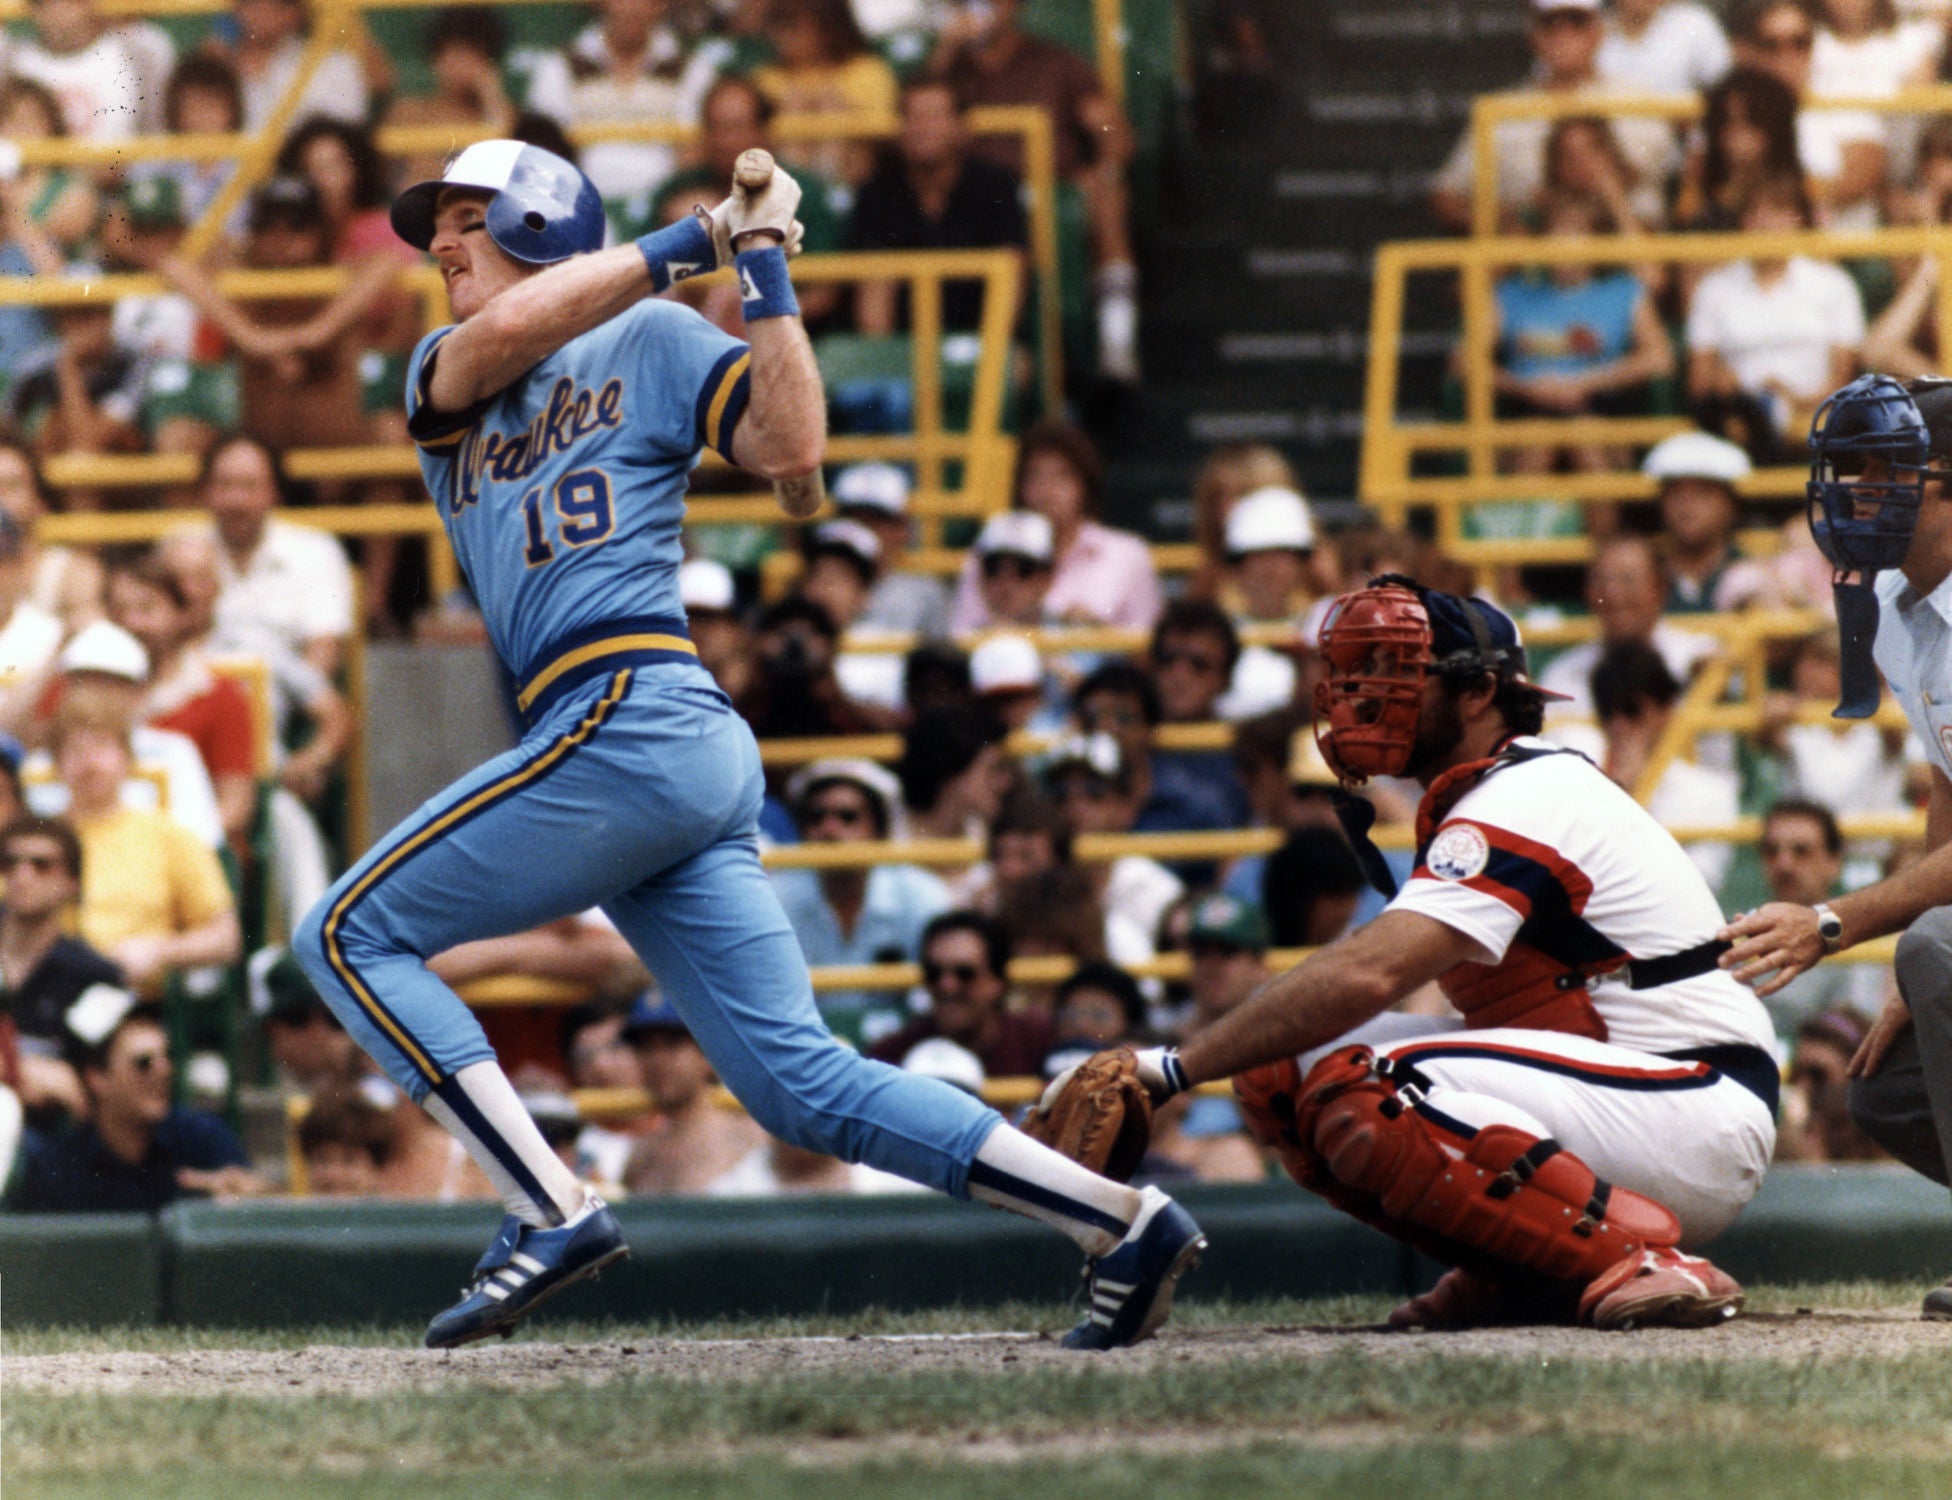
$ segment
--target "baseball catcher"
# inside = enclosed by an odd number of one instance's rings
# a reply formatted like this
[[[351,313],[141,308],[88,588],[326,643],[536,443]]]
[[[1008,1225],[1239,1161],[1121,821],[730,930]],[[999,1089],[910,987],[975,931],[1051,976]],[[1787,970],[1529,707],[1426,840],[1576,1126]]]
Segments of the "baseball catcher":
[[[1316,695],[1317,738],[1345,786],[1374,775],[1411,776],[1423,785],[1414,874],[1374,922],[1306,959],[1180,1048],[1139,1051],[1128,1064],[1153,1104],[1207,1080],[1231,1078],[1249,1125],[1303,1187],[1452,1267],[1433,1289],[1392,1313],[1393,1327],[1459,1328],[1488,1322],[1576,1321],[1602,1329],[1716,1324],[1740,1310],[1742,1290],[1727,1274],[1687,1250],[1727,1228],[1758,1187],[1773,1153],[1778,1078],[1766,1011],[1718,965],[1720,908],[1683,850],[1645,810],[1583,757],[1538,738],[1546,692],[1531,683],[1515,624],[1487,601],[1433,591],[1391,574],[1338,601],[1323,630],[1327,674]],[[1463,1020],[1384,1014],[1428,981],[1439,981]],[[1054,1083],[1042,1111],[1050,1120],[1078,1118],[1081,1072]],[[1092,1137],[1101,1145],[1119,1134],[1100,1121]]]

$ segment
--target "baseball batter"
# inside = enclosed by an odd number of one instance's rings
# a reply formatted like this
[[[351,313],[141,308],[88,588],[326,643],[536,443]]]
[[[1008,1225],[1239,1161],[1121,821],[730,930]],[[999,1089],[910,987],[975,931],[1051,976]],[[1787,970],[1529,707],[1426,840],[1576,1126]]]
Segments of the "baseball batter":
[[[1458,1327],[1491,1321],[1581,1321],[1599,1328],[1716,1323],[1740,1309],[1741,1288],[1709,1262],[1682,1251],[1726,1229],[1759,1186],[1773,1151],[1777,1081],[1768,1016],[1754,997],[1716,968],[1721,910],[1685,852],[1633,799],[1584,758],[1537,738],[1545,693],[1530,683],[1515,625],[1488,602],[1442,594],[1392,574],[1339,601],[1323,630],[1327,677],[1316,698],[1322,751],[1345,782],[1406,773],[1423,784],[1415,873],[1374,922],[1309,957],[1179,1049],[1138,1055],[1154,1097],[1231,1075],[1251,1126],[1304,1187],[1453,1267],[1432,1291],[1395,1311],[1393,1326]],[[1440,981],[1463,1022],[1381,1013],[1427,982]]]
[[[393,205],[394,228],[439,263],[455,322],[423,338],[411,359],[405,400],[425,479],[500,655],[516,676],[526,731],[519,745],[436,796],[378,843],[305,919],[294,946],[322,995],[393,1079],[458,1137],[502,1192],[508,1215],[459,1303],[432,1319],[426,1343],[445,1348],[506,1331],[537,1302],[627,1253],[616,1218],[558,1162],[525,1113],[469,1009],[424,966],[427,954],[601,905],[643,958],[725,1082],[766,1129],[785,1140],[1039,1218],[1067,1232],[1092,1259],[1092,1314],[1066,1342],[1104,1349],[1146,1338],[1167,1314],[1175,1282],[1205,1244],[1191,1218],[1162,1193],[1114,1185],[1027,1139],[960,1090],[865,1060],[836,1043],[819,1019],[799,947],[761,869],[754,835],[762,787],[756,742],[695,657],[676,587],[686,478],[705,447],[796,490],[782,493],[801,511],[824,448],[824,394],[787,273],[800,188],[758,152],[725,202],[633,243],[607,249],[598,193],[571,163],[520,141],[487,141],[460,152],[440,179],[412,186]],[[730,339],[686,307],[650,297],[683,277],[736,264],[750,340]]]

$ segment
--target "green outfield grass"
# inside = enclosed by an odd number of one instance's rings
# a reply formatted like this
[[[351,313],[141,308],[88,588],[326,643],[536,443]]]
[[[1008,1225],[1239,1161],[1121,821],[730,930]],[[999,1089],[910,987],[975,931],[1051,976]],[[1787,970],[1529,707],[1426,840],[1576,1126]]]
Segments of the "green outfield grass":
[[[1065,1361],[900,1373],[843,1367],[812,1376],[759,1368],[710,1382],[634,1365],[602,1383],[515,1391],[482,1387],[457,1367],[451,1387],[378,1393],[59,1394],[0,1386],[0,1494],[22,1496],[284,1500],[413,1497],[806,1497],[811,1500],[1158,1497],[1333,1496],[1335,1500],[1555,1496],[1592,1500],[1741,1496],[1786,1500],[1952,1495],[1952,1380],[1942,1345],[1803,1363],[1730,1357],[1710,1334],[1667,1357],[1618,1360],[1459,1353],[1442,1337],[1414,1341],[1409,1358],[1349,1348],[1297,1359],[1274,1340],[1223,1358]],[[754,1338],[1063,1327],[1067,1310],[1044,1307],[913,1318],[891,1316],[678,1328],[552,1330],[537,1354],[585,1339]],[[7,1337],[6,1354],[273,1350],[407,1342],[401,1331],[344,1328],[247,1339],[151,1331],[127,1337],[49,1333]],[[1176,1329],[1283,1328],[1376,1321],[1386,1302],[1203,1304],[1189,1297]],[[1757,1289],[1752,1309],[1911,1309],[1917,1288],[1857,1285]]]

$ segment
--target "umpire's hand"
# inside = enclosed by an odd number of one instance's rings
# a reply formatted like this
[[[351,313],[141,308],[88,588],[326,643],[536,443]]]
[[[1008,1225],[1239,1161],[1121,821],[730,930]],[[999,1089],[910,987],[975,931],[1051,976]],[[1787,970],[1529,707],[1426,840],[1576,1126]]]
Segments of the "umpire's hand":
[[[1719,959],[1719,966],[1753,989],[1759,997],[1775,993],[1820,961],[1826,949],[1818,928],[1818,917],[1813,908],[1795,903],[1773,902],[1737,916],[1718,932],[1717,938],[1732,945]]]

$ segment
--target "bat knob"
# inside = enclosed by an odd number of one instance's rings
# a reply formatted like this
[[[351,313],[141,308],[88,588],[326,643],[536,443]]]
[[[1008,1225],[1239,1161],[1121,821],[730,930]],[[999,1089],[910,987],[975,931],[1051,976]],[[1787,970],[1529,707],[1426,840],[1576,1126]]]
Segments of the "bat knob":
[[[750,148],[742,153],[736,163],[734,176],[736,185],[749,191],[761,191],[770,183],[774,170],[774,160],[770,153],[760,148]]]

